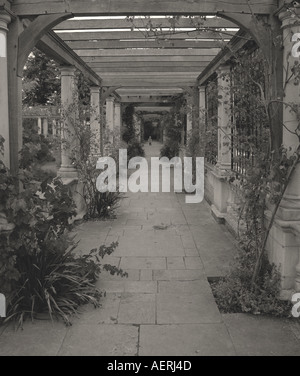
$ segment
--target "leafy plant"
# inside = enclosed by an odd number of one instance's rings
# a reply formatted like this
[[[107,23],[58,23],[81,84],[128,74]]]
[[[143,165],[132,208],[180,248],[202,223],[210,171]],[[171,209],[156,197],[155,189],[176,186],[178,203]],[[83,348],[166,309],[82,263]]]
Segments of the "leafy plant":
[[[136,134],[134,124],[134,106],[135,105],[131,104],[126,107],[124,112],[123,115],[123,121],[126,126],[126,128],[123,134],[123,140],[127,143],[128,143],[136,138]]]
[[[137,156],[144,157],[145,155],[145,153],[142,144],[136,140],[135,140],[128,142],[127,153],[128,161],[132,158]]]
[[[102,293],[95,288],[95,282],[102,270],[107,270],[112,274],[127,275],[122,270],[110,265],[100,263],[105,254],[111,254],[117,246],[117,242],[107,246],[101,246],[82,256],[76,256],[75,251],[77,245],[71,237],[69,231],[72,227],[70,220],[76,213],[76,208],[68,187],[64,185],[60,178],[48,178],[42,182],[35,179],[31,170],[20,170],[19,177],[12,177],[1,160],[0,177],[1,212],[12,226],[10,231],[0,232],[0,279],[1,291],[7,298],[7,317],[5,321],[16,320],[20,326],[27,317],[35,318],[38,313],[47,312],[52,317],[61,317],[68,326],[71,322],[70,315],[76,312],[79,306],[89,302],[97,306]]]
[[[252,286],[252,277],[256,262],[257,256],[254,247],[250,244],[249,237],[245,235],[246,237],[241,239],[238,254],[229,274],[225,277],[217,281],[211,283],[212,290],[218,306],[221,312],[226,313],[241,313],[264,314],[285,317],[289,317],[291,310],[291,303],[286,301],[280,300],[280,274],[278,270],[275,266],[270,264],[266,256],[264,257],[262,270],[256,283],[255,290]]]

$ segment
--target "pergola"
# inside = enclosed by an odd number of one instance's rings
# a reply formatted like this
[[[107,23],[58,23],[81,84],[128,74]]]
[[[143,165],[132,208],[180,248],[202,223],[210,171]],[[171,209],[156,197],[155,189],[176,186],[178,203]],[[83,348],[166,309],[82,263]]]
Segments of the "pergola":
[[[206,82],[214,72],[222,73],[228,69],[226,63],[230,56],[250,39],[254,40],[263,53],[268,65],[269,93],[273,109],[277,115],[272,118],[272,145],[277,148],[282,144],[293,147],[296,142],[295,137],[281,126],[286,121],[297,128],[297,120],[281,102],[283,97],[283,78],[291,68],[287,62],[293,46],[291,35],[300,31],[295,15],[299,13],[298,3],[282,0],[114,0],[1,0],[0,5],[0,131],[5,140],[5,161],[13,173],[18,173],[18,153],[22,144],[22,80],[23,68],[34,45],[61,64],[62,82],[62,104],[68,104],[72,99],[74,69],[79,69],[91,84],[91,102],[100,115],[102,105],[106,103],[107,126],[112,129],[120,127],[120,103],[134,103],[150,112],[152,106],[169,106],[170,96],[184,92],[191,105],[200,111],[205,107],[204,87]],[[218,108],[218,127],[224,131],[219,133],[217,169],[214,173],[215,183],[215,212],[222,216],[226,208],[226,198],[224,184],[224,172],[230,165],[222,138],[226,131],[228,117],[225,100]],[[299,191],[300,173],[298,168],[293,184],[289,187],[288,194],[292,201],[285,200],[278,239],[285,239],[287,243],[280,245],[288,251],[292,241],[282,234],[300,223],[300,195]],[[62,158],[61,177],[73,179],[76,175],[66,151]],[[285,88],[285,101],[292,101],[299,96],[298,89],[290,82]],[[99,133],[99,149],[101,142],[101,131],[100,116],[95,116],[91,121],[91,127]],[[179,16],[176,25],[177,33],[170,25],[171,16]],[[299,288],[300,290],[300,266],[297,270]],[[151,22],[152,32],[148,27],[147,22]],[[286,278],[294,279],[294,275]],[[276,43],[279,39],[284,42]]]

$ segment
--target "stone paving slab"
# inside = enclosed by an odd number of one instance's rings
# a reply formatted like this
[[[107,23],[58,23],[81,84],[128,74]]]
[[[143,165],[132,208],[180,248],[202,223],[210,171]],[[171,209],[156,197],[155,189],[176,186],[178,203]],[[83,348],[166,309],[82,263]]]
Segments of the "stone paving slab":
[[[129,268],[134,269],[166,269],[166,258],[162,257],[122,257],[122,260],[120,266],[123,269]]]
[[[63,343],[58,353],[61,356],[133,356],[137,354],[138,338],[138,329],[136,326],[128,325],[116,325],[104,324],[100,325],[88,324],[77,324],[69,328]]]
[[[146,324],[155,324],[156,300],[156,294],[134,293],[123,293],[122,296],[118,316],[118,323]]]
[[[207,293],[211,293],[211,289],[209,284],[205,278],[200,280],[196,280],[174,281],[176,280],[168,281],[158,281],[158,292],[160,293],[188,295],[193,295]]]
[[[106,296],[101,299],[101,308],[96,308],[90,304],[80,308],[80,313],[76,319],[74,319],[73,324],[93,324],[97,325],[102,324],[114,324],[117,322],[117,318],[119,310],[120,302],[122,293],[120,292],[118,293],[106,293]]]
[[[27,321],[24,325],[24,329],[15,331],[14,325],[9,325],[0,336],[0,356],[8,356],[12,355],[17,356],[56,356],[62,344],[68,330],[68,329],[63,323],[54,321],[55,322],[38,320],[33,323]]]
[[[195,256],[193,257],[184,257],[184,261],[186,269],[203,269],[203,264],[199,256]]]
[[[193,324],[171,325],[141,325],[140,332],[139,355],[144,356],[176,356],[180,357],[185,356],[230,356],[235,355],[235,350],[225,325],[219,324]]]
[[[153,272],[153,276],[154,280],[163,281],[171,281],[182,280],[180,281],[189,280],[191,281],[199,279],[204,280],[205,278],[203,271],[197,270],[185,270],[179,269],[181,270],[154,270]]]
[[[189,294],[159,293],[157,296],[157,324],[181,324],[204,323],[216,323],[221,322],[221,317],[215,302],[210,291],[200,291],[196,294],[193,295]]]
[[[124,290],[125,292],[134,293],[153,293],[151,294],[157,293],[158,288],[157,283],[158,282],[154,281],[150,280],[151,281],[125,281],[124,286]]]
[[[167,269],[185,269],[184,257],[167,257]],[[160,269],[162,269],[161,267]]]
[[[271,317],[261,316],[263,317],[244,314],[226,314],[222,316],[236,349],[237,355],[242,356],[300,356],[300,340],[295,337],[289,327],[289,320],[279,319]]]

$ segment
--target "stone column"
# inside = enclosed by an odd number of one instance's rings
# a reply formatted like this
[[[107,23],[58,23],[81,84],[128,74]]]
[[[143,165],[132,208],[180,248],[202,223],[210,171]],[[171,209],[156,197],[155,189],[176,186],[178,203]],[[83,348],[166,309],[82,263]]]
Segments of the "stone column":
[[[187,107],[186,124],[187,140],[187,144],[189,143],[189,139],[191,136],[191,132],[193,128],[193,99],[190,95],[186,97]]]
[[[74,99],[75,85],[74,81],[75,67],[71,66],[66,66],[61,68],[61,101],[63,109],[62,113],[62,125],[61,136],[62,140],[61,157],[61,166],[57,174],[63,178],[73,179],[78,177],[77,172],[72,163],[72,153],[76,145],[76,140],[74,134],[74,124],[77,114],[75,113],[70,113],[70,107],[73,103]]]
[[[218,109],[218,159],[217,164],[212,172],[213,178],[214,193],[213,202],[211,207],[212,213],[215,218],[219,223],[223,223],[225,220],[227,212],[227,203],[229,195],[229,186],[226,180],[228,172],[231,168],[231,149],[230,104],[230,79],[228,76],[231,68],[227,65],[221,65],[218,71],[218,96],[219,100]]]
[[[38,133],[39,135],[42,134],[42,121],[41,117],[38,117],[37,121],[38,129]]]
[[[217,164],[219,169],[222,170],[231,169],[231,137],[230,116],[231,118],[230,109],[230,77],[229,79],[230,68],[228,65],[224,65],[219,68],[218,73],[218,95],[219,99],[218,110],[218,160]]]
[[[200,149],[203,157],[204,155],[205,157],[205,134],[206,126],[205,128],[206,120],[206,93],[205,86],[200,86],[198,87],[199,93],[199,135]]]
[[[5,163],[6,167],[10,168],[10,164],[9,127],[9,115],[8,92],[8,80],[7,57],[7,39],[8,25],[11,20],[10,16],[5,12],[0,11],[0,16],[0,115],[0,135],[5,139],[4,144],[4,149],[3,162]]]
[[[46,138],[48,135],[48,120],[49,119],[45,118],[43,120],[43,134]]]
[[[106,127],[108,134],[108,141],[112,144],[113,144],[114,128],[114,102],[115,98],[113,97],[108,97],[106,100]]]
[[[274,225],[271,230],[268,241],[267,248],[269,255],[270,261],[275,263],[280,269],[282,280],[282,297],[289,299],[291,294],[295,290],[300,292],[300,189],[300,165],[298,164],[294,172],[290,183],[281,202]],[[299,9],[295,8],[292,12],[284,11],[279,14],[279,18],[282,22],[283,39],[283,72],[284,82],[290,75],[295,62],[299,63],[299,57],[293,56],[293,48],[300,37]],[[298,137],[293,133],[297,128],[299,122],[295,113],[287,106],[283,105],[283,135],[283,144],[288,150],[288,154],[292,155],[295,151],[299,143]],[[294,80],[292,79],[286,83],[284,101],[289,104],[299,104],[300,86],[294,84]],[[266,212],[267,223],[272,213]]]
[[[57,136],[57,123],[55,119],[53,119],[52,122],[52,134],[53,136]]]
[[[100,87],[98,86],[94,86],[90,88],[91,98],[91,109],[90,128],[92,133],[92,137],[91,152],[94,155],[100,155],[101,144],[101,140],[100,117]]]
[[[114,135],[115,137],[114,142],[117,147],[119,146],[121,138],[121,104],[117,102],[115,103],[114,114]]]

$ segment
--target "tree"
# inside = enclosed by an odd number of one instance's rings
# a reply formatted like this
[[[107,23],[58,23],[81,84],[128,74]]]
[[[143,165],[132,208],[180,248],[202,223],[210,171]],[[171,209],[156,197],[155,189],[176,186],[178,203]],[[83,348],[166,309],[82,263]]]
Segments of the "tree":
[[[54,105],[58,104],[61,90],[59,65],[55,61],[49,58],[35,47],[28,59],[24,69],[23,86],[23,103],[28,106],[53,104]]]

